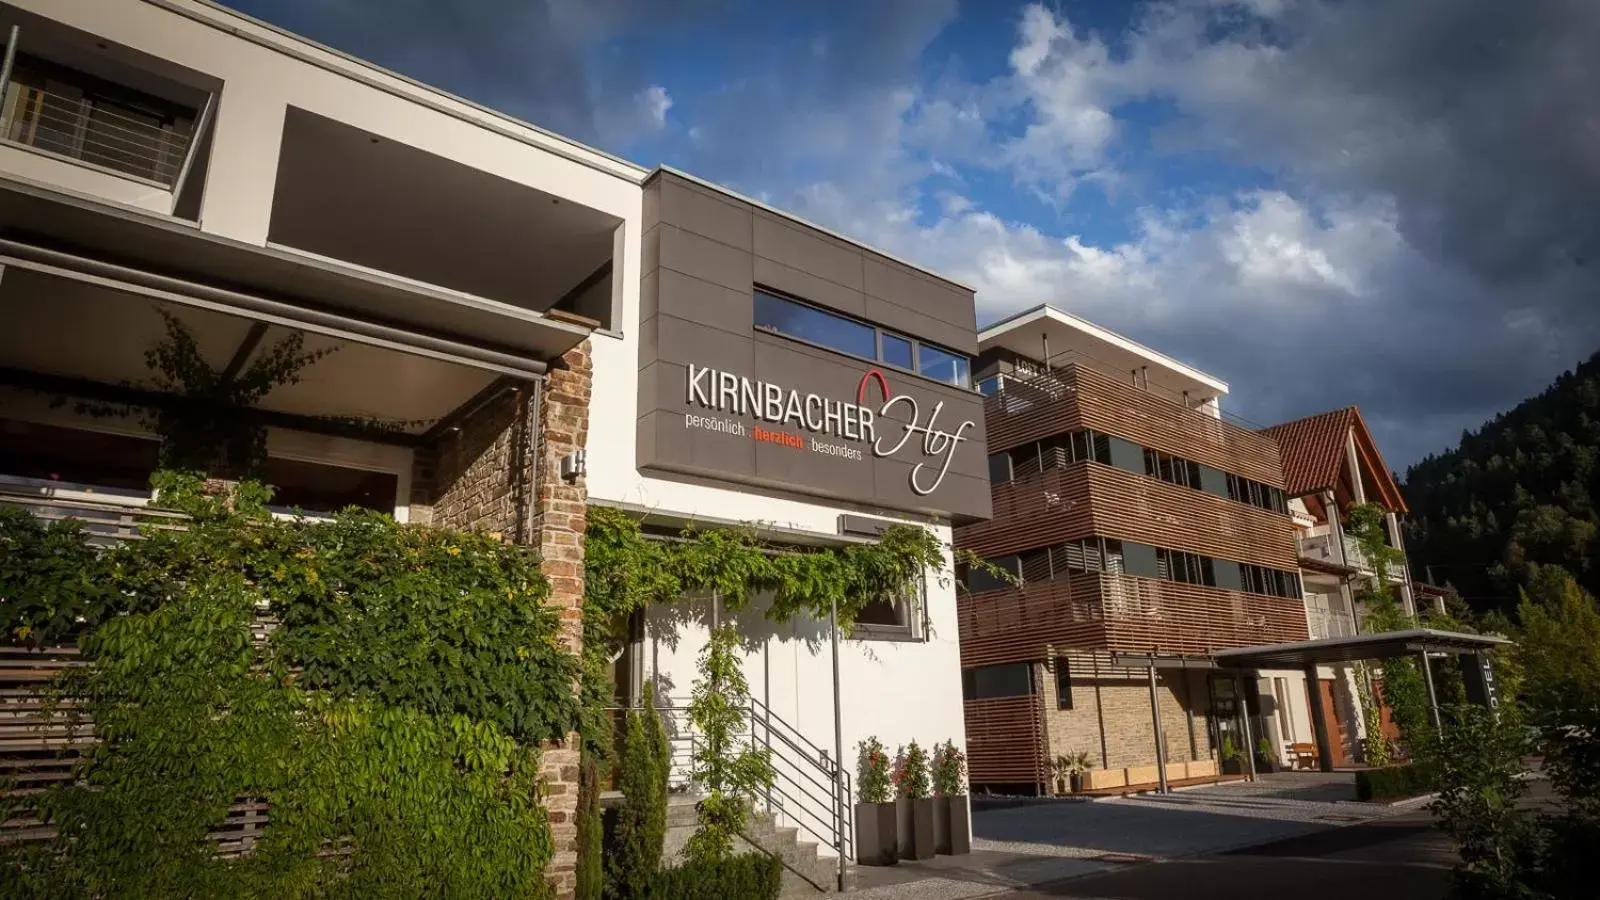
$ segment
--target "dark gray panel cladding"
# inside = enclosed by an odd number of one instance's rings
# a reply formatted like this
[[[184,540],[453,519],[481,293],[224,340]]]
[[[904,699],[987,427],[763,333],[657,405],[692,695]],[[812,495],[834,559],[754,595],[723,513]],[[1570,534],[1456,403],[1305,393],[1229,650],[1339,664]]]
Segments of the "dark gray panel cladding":
[[[753,329],[753,292],[757,284],[933,342],[971,353],[976,343],[972,294],[835,237],[782,218],[669,173],[658,173],[646,187],[646,256],[649,310],[640,323],[639,467],[829,498],[855,505],[949,516],[961,521],[990,516],[981,396],[893,370],[883,373],[890,395],[868,374],[874,364]],[[725,408],[716,375],[698,384],[710,406],[689,390],[690,366],[780,388],[786,404],[791,389],[806,408],[799,421],[768,421],[751,409]],[[907,423],[934,430],[934,443],[968,423],[952,453],[928,444],[925,434],[915,431],[901,444]],[[837,418],[847,406],[874,416],[873,434],[855,433]],[[903,395],[916,403],[917,420],[912,424],[907,400],[887,401]]]

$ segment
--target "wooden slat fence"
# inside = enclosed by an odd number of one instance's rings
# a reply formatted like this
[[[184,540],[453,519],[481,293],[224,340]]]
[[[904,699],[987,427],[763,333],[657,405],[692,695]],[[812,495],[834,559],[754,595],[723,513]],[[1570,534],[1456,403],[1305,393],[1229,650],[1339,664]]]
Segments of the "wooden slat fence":
[[[1045,783],[1049,778],[1042,751],[1044,744],[1043,726],[1039,695],[1023,696],[965,701],[964,707],[969,775],[972,784],[997,784],[1020,785]]]

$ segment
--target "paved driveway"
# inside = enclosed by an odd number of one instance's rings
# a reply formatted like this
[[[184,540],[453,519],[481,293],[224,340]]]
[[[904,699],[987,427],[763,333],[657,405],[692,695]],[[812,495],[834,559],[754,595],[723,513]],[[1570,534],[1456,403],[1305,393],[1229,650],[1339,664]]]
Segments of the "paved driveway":
[[[987,895],[1005,889],[1122,868],[1129,863],[1213,854],[1327,831],[1340,826],[1379,821],[1406,813],[1408,809],[1354,802],[1353,776],[1347,774],[1281,773],[1253,783],[1237,783],[1151,796],[1084,801],[1026,801],[1007,808],[981,810],[974,813],[974,853],[969,857],[939,857],[934,863],[905,864],[889,869],[857,869],[862,900],[887,900],[904,897],[920,900],[956,900]]]

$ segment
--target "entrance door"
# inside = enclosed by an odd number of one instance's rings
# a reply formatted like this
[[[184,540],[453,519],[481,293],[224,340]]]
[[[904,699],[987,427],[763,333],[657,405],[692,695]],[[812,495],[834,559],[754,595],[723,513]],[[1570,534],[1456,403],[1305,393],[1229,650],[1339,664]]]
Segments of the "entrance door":
[[[1244,738],[1240,715],[1241,707],[1235,681],[1231,678],[1214,678],[1209,679],[1212,714],[1210,720],[1214,747],[1217,752],[1218,763],[1224,773],[1235,774],[1243,771],[1244,761],[1243,754],[1251,751]],[[1239,755],[1231,762],[1227,757],[1227,750],[1231,746]]]
[[[1335,698],[1335,682],[1330,679],[1318,679],[1317,688],[1321,694],[1324,728],[1329,736],[1330,750],[1334,765],[1339,766],[1351,764],[1350,749],[1351,730]]]

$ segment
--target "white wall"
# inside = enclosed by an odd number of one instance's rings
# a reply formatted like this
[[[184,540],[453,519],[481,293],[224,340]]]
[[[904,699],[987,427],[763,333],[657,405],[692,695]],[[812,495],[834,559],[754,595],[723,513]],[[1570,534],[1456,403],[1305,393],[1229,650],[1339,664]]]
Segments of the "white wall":
[[[150,0],[14,0],[12,5],[222,80],[224,85],[218,110],[201,216],[202,229],[257,245],[266,242],[285,108],[292,105],[620,217],[630,211],[637,221],[642,170],[593,150],[303,42],[293,40],[222,9],[185,0],[169,4],[190,14],[185,16]]]

